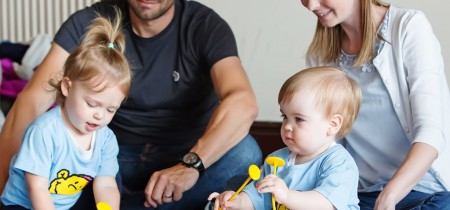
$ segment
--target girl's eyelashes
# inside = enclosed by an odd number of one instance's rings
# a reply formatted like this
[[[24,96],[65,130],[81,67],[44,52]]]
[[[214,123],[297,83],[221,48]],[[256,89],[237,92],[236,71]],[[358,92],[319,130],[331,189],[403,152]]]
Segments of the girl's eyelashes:
[[[89,107],[95,107],[95,105],[88,102],[85,103],[87,103]]]

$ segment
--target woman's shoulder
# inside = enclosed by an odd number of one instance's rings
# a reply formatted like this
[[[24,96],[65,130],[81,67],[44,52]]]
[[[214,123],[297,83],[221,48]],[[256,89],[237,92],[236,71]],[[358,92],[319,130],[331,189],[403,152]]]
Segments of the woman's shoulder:
[[[393,17],[394,21],[397,20],[401,25],[403,24],[412,25],[425,21],[428,23],[428,21],[425,15],[422,11],[413,9],[403,8],[397,7],[391,4],[390,8],[391,16]]]

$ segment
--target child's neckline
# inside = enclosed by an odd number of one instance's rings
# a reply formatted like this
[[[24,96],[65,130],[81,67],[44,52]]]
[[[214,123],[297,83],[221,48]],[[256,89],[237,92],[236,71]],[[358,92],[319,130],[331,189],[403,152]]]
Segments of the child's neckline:
[[[295,161],[298,154],[294,152],[290,151],[288,159],[288,164],[287,166],[299,165],[303,165],[308,163],[323,155],[324,154],[328,151],[333,147],[337,145],[336,142],[333,141],[328,148],[321,153],[317,155],[317,156],[310,160],[304,163],[299,164],[295,164]]]

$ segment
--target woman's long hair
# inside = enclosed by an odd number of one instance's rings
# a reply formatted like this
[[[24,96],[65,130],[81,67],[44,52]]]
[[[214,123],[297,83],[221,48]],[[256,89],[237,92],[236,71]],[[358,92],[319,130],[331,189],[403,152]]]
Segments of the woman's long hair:
[[[311,59],[316,62],[322,64],[327,64],[338,60],[341,52],[341,40],[344,33],[345,33],[339,24],[331,28],[325,28],[318,20],[315,34],[312,43],[311,43],[307,52],[307,59]],[[376,36],[380,37],[377,33],[373,19],[372,9],[373,5],[389,7],[387,6],[389,5],[379,0],[361,0],[361,13],[362,19],[361,24],[363,31],[362,43],[358,58],[354,66],[359,66],[371,60],[373,56],[373,47]]]

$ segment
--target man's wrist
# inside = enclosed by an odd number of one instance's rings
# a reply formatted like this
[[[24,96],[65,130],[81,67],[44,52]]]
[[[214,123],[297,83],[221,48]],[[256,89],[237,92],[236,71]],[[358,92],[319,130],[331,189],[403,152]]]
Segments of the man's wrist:
[[[189,168],[192,168],[198,171],[199,172],[199,176],[200,178],[203,174],[205,170],[205,168],[202,161],[199,156],[199,155],[193,152],[189,152],[180,160],[181,164]]]

